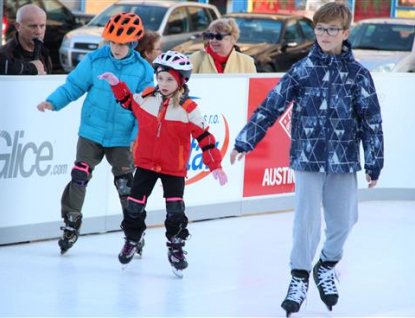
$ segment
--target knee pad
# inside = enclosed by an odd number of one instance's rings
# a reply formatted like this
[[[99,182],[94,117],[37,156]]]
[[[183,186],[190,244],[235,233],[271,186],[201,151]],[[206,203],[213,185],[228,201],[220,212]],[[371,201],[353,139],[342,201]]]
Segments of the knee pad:
[[[91,174],[91,170],[88,164],[84,162],[76,162],[74,167],[73,167],[71,172],[72,182],[77,185],[82,187],[86,186],[90,179]]]
[[[133,174],[131,173],[123,175],[119,176],[118,176],[114,178],[114,183],[120,196],[127,196],[130,194],[132,182],[133,180]]]
[[[169,198],[167,198],[166,201],[166,209],[168,217],[170,214],[171,216],[184,214],[185,210],[185,205],[183,200],[169,200]]]
[[[143,198],[141,201],[128,196],[126,210],[128,216],[135,219],[140,217],[140,216],[144,215],[145,211],[146,201],[146,196],[143,196]]]
[[[189,231],[187,229],[188,220],[185,214],[185,205],[183,200],[172,200],[166,199],[166,206],[167,216],[165,221],[166,233],[166,237],[169,239],[174,236],[182,239],[186,239],[189,235]]]

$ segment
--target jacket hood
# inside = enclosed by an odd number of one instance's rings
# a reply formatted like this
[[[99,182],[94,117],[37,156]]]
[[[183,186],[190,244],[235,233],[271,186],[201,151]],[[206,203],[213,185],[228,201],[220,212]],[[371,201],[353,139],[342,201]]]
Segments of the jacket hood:
[[[321,60],[322,64],[329,65],[333,63],[334,62],[350,62],[355,60],[352,51],[351,43],[347,40],[345,40],[342,46],[342,50],[341,54],[337,55],[330,55],[323,52],[320,47],[317,41],[316,40],[308,56],[313,59],[316,59]]]

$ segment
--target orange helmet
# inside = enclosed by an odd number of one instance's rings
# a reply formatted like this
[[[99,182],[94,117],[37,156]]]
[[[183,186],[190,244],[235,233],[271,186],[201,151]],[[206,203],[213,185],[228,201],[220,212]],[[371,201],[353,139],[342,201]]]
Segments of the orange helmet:
[[[141,20],[139,16],[133,13],[119,13],[111,18],[107,23],[103,31],[102,36],[104,38],[117,43],[123,44],[140,40],[143,36],[144,32],[144,28]]]

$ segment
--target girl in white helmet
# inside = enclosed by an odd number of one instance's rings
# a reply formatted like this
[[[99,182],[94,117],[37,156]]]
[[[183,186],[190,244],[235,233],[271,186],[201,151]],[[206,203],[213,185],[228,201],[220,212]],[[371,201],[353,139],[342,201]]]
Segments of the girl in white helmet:
[[[215,137],[209,133],[207,125],[196,103],[189,98],[187,83],[193,70],[189,59],[183,54],[173,51],[169,51],[159,55],[153,63],[158,84],[155,88],[150,86],[140,94],[132,94],[126,84],[122,82],[112,73],[104,73],[99,78],[105,80],[111,85],[114,95],[123,107],[133,112],[139,124],[139,131],[134,149],[134,162],[137,169],[134,176],[131,193],[127,200],[127,205],[122,223],[122,228],[125,234],[125,244],[119,255],[119,261],[123,264],[129,263],[137,251],[140,255],[144,244],[145,219],[146,215],[146,204],[158,178],[162,182],[167,213],[165,222],[168,252],[168,258],[175,274],[181,277],[181,273],[188,265],[182,249],[189,234],[187,227],[188,220],[185,214],[185,205],[183,199],[188,160],[190,155],[191,143],[191,137],[195,138],[203,152],[203,161],[210,169],[214,177],[223,185],[227,182],[227,177],[221,167],[222,156],[215,145]]]

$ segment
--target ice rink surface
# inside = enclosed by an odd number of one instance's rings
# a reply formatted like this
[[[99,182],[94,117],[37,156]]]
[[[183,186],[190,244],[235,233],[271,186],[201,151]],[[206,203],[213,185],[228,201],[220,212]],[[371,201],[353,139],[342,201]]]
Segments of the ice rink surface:
[[[163,228],[151,228],[146,231],[146,243],[142,260],[137,257],[123,270],[116,257],[123,245],[123,232],[81,236],[75,246],[66,255],[61,256],[56,240],[13,245],[0,247],[0,317],[286,317],[280,305],[285,296],[290,279],[289,256],[291,245],[292,212],[278,213],[213,220],[188,224],[193,237],[187,243],[189,267],[185,270],[183,280],[175,277],[168,262]],[[341,274],[338,286],[340,295],[339,303],[330,313],[319,298],[315,282],[310,282],[308,297],[300,312],[290,317],[415,317],[415,201],[407,202],[367,202],[359,204],[359,220],[347,242],[343,259],[337,267]]]

